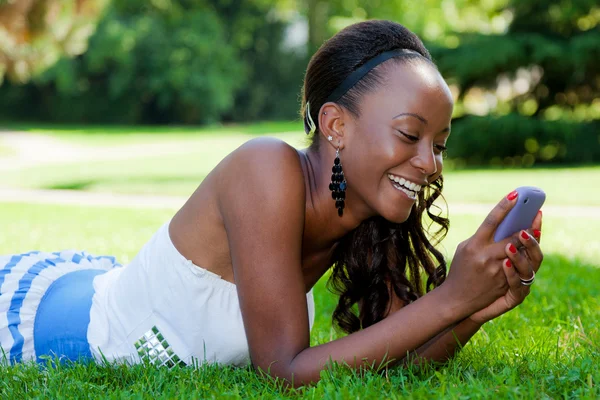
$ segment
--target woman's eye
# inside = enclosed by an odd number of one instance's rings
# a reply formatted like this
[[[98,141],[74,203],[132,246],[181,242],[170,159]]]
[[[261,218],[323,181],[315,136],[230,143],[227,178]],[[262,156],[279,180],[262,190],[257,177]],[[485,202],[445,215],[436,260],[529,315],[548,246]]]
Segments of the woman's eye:
[[[397,132],[399,132],[409,140],[412,142],[416,142],[420,139],[416,136],[410,135],[404,132],[400,131]]]
[[[447,147],[443,145],[435,144],[434,147],[438,153],[441,153],[447,151]]]
[[[437,155],[442,155],[442,158],[446,158],[447,156],[447,147],[442,145],[434,145],[434,153]]]

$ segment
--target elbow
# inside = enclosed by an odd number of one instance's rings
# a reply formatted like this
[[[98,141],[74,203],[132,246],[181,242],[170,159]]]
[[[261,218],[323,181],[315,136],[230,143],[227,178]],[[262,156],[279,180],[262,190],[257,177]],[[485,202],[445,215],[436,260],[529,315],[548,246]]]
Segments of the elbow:
[[[320,374],[317,374],[316,379],[311,379],[311,374],[304,373],[297,367],[293,361],[289,362],[274,361],[270,363],[253,363],[252,365],[254,369],[259,376],[272,382],[278,387],[282,389],[295,389],[306,386],[309,386],[318,382]]]

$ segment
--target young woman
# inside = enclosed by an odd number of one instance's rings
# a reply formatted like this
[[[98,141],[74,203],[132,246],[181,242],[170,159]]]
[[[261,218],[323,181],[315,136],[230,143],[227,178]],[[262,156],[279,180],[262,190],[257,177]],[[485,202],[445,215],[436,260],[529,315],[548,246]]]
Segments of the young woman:
[[[298,386],[319,380],[319,373],[331,359],[355,368],[392,359],[400,362],[410,353],[418,360],[447,360],[485,323],[523,302],[543,258],[538,242],[541,226],[541,213],[531,228],[499,243],[492,241],[495,229],[516,201],[516,191],[500,201],[473,236],[459,245],[446,278],[446,264],[432,243],[445,234],[449,221],[431,210],[442,189],[443,154],[449,135],[453,101],[449,90],[420,40],[403,26],[389,21],[369,21],[349,26],[325,43],[309,62],[303,89],[303,117],[312,142],[309,148],[299,151],[278,140],[263,138],[250,141],[226,157],[206,178],[183,207],[150,240],[130,264],[120,268],[111,257],[96,257],[80,252],[34,253],[0,257],[0,342],[8,361],[43,360],[47,354],[69,359],[91,358],[136,362],[146,359],[167,366],[205,361],[236,365],[249,364]],[[332,283],[341,296],[333,319],[349,335],[326,344],[310,347],[309,334],[314,315],[311,287],[333,266]],[[426,229],[424,219],[439,226],[433,234]]]

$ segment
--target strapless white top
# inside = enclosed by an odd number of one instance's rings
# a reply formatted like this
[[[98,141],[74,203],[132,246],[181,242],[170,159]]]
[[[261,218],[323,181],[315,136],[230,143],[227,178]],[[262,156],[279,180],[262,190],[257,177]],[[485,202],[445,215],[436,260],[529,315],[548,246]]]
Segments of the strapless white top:
[[[184,363],[188,365],[206,362],[240,366],[247,365],[250,361],[249,350],[235,284],[231,283],[185,259],[174,246],[168,234],[169,221],[160,228],[128,266],[116,268],[94,278],[94,294],[88,331],[88,339],[93,356],[97,359],[119,360],[135,363],[146,360],[168,366]],[[311,329],[314,322],[314,299],[311,291],[306,295]]]

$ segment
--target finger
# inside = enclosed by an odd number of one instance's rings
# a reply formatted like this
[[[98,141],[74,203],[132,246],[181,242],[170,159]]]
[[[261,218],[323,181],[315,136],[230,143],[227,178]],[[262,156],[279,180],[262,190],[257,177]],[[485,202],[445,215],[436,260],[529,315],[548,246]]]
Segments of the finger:
[[[505,258],[503,262],[503,270],[510,288],[514,290],[521,289],[523,285],[522,284],[518,273],[512,265],[512,263],[509,258]]]
[[[488,256],[492,259],[499,260],[504,260],[507,256],[506,251],[507,245],[512,243],[514,245],[518,248],[520,247],[520,243],[517,237],[511,237],[502,240],[502,241],[488,245],[485,251]]]
[[[512,191],[495,206],[485,219],[478,229],[474,236],[481,238],[479,239],[488,240],[493,238],[494,233],[500,223],[506,216],[516,203],[518,195],[517,191]]]
[[[539,210],[532,224],[531,231],[530,231],[536,239],[536,240],[539,244],[541,238],[542,220],[543,215],[541,210]]]
[[[534,272],[531,264],[523,252],[520,251],[511,243],[506,246],[506,254],[512,263],[513,266],[516,270],[521,279],[529,279],[533,276]]]
[[[538,270],[543,260],[543,254],[539,245],[534,236],[524,230],[519,233],[519,239],[520,243],[523,247],[526,254],[534,271]]]

